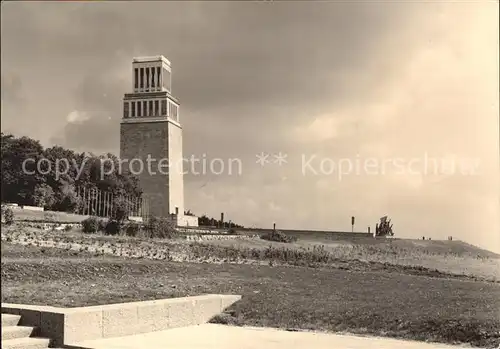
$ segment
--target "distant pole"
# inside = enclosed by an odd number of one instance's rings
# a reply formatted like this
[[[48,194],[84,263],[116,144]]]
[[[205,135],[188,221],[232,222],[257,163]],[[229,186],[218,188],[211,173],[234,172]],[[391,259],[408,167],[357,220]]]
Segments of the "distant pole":
[[[112,216],[113,212],[113,208],[114,200],[115,196],[111,193],[110,204],[110,214],[109,217],[110,215],[109,219]]]
[[[106,196],[106,217],[109,218],[111,214],[110,210],[111,208],[111,194],[109,191]]]
[[[145,212],[146,214],[145,207],[146,209],[145,204],[144,195],[142,194],[140,198],[140,215],[144,220],[146,219]]]
[[[129,213],[127,217],[128,218],[129,216],[133,216],[134,204],[134,198],[131,194],[129,197]]]
[[[101,193],[101,192],[98,188],[96,195],[97,193],[96,200],[96,212],[97,212],[96,216],[100,217],[101,213],[100,213]]]
[[[126,217],[128,218],[130,215],[130,196],[128,195],[124,195],[125,204],[126,210]]]
[[[84,186],[83,188],[83,195],[81,202],[84,203],[80,206],[82,206],[82,214],[85,215],[86,209],[86,204],[85,200],[86,196],[86,190]]]
[[[103,202],[102,213],[103,217],[107,218],[107,191],[103,191],[103,199],[102,197]]]
[[[352,232],[354,231],[355,218],[353,215],[351,218]]]
[[[91,212],[91,194],[92,190],[89,190],[87,194],[87,215],[91,216],[92,215]]]
[[[134,196],[132,196],[131,199],[131,212],[130,216],[135,216],[136,214],[136,210],[137,198]]]
[[[77,188],[77,195],[78,199],[81,199],[81,188],[79,185]],[[77,207],[77,214],[81,214],[80,207]]]
[[[93,194],[93,216],[98,216],[98,211],[97,213],[98,205],[98,189],[95,188]]]
[[[106,191],[104,191],[104,199],[103,203],[104,207],[103,206],[104,210],[103,215],[105,218],[108,217],[108,199],[109,193]]]
[[[273,231],[277,230],[276,229],[276,223],[273,223]]]

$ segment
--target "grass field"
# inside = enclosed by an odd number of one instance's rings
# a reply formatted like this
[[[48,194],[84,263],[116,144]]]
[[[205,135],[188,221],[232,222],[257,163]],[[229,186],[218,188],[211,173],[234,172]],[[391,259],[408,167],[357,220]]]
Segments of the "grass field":
[[[220,237],[212,236],[193,243],[182,234],[175,239],[146,239],[137,237],[84,234],[77,228],[70,231],[44,231],[35,224],[18,222],[11,226],[2,227],[2,302],[70,306],[80,306],[213,293],[241,294],[244,298],[215,320],[224,323],[366,334],[451,343],[466,343],[476,346],[492,348],[500,345],[500,256],[458,241],[434,241],[364,238],[348,239],[322,234],[301,233],[298,242],[287,244],[267,241],[246,236]]]
[[[339,241],[318,244],[315,240],[300,240],[292,244],[271,242],[256,238],[239,237],[223,240],[202,240],[198,242],[191,242],[181,238],[172,240],[156,239],[145,239],[123,236],[110,237],[99,234],[83,234],[76,229],[69,232],[59,232],[43,231],[35,227],[22,224],[2,228],[2,240],[12,242],[45,247],[55,247],[121,256],[130,256],[153,259],[218,263],[252,263],[280,265],[319,266],[350,270],[380,270],[430,276],[441,274],[500,282],[500,259],[492,257],[490,252],[486,252],[459,242],[422,241],[414,240],[376,240],[364,239],[357,241]]]
[[[403,267],[419,267],[450,274],[474,276],[493,281],[500,281],[500,256],[488,251],[481,250],[458,241],[449,242],[445,241],[393,240],[361,239],[354,241],[340,241],[320,243],[314,240],[299,240],[293,244],[271,243],[267,241],[255,239],[232,239],[234,240],[208,241],[203,243],[217,247],[223,247],[237,251],[264,250],[272,246],[277,249],[284,248],[291,250],[302,251],[306,253],[316,251],[316,254],[328,254],[331,260],[351,261],[355,260],[376,263],[381,263]]]
[[[185,263],[106,256],[60,249],[16,245],[2,242],[2,302],[41,304],[70,307],[211,293],[242,294],[242,300],[230,308],[228,314],[219,320],[237,324],[358,333],[452,343],[469,343],[476,346],[493,348],[500,343],[500,322],[498,310],[500,306],[500,285],[495,283],[409,275],[379,271],[356,271],[303,267],[194,263]]]
[[[27,209],[23,209],[19,207],[13,207],[14,219],[17,221],[54,222],[61,223],[82,223],[80,222],[89,216],[86,216],[75,214],[63,212],[47,211],[36,211]]]

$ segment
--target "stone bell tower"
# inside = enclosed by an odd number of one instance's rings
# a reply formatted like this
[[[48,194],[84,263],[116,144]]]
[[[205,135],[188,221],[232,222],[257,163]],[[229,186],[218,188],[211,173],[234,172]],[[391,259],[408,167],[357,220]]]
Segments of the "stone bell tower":
[[[147,203],[149,214],[158,217],[169,217],[173,214],[177,214],[177,224],[183,225],[184,207],[184,198],[182,138],[182,129],[179,117],[179,102],[172,94],[171,63],[163,56],[133,58],[132,67],[132,93],[125,93],[123,101],[123,116],[120,127],[120,156],[122,163],[122,171],[129,170],[139,178],[144,199]]]

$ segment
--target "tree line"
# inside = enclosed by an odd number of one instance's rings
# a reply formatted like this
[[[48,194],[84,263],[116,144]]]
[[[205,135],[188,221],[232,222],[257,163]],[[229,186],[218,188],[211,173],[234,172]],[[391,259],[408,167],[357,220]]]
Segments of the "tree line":
[[[15,203],[19,205],[40,206],[47,210],[75,213],[80,212],[84,203],[81,194],[82,187],[88,192],[95,190],[108,193],[119,201],[112,206],[116,207],[127,206],[123,198],[139,198],[142,194],[138,178],[131,174],[119,171],[119,158],[112,154],[98,155],[87,153],[80,153],[58,146],[44,148],[39,141],[28,137],[17,137],[1,132],[1,203]],[[204,215],[199,218],[199,226],[206,226],[221,225],[216,219]],[[235,223],[223,222],[222,227],[244,227]],[[62,172],[57,172],[56,163],[59,163],[59,168]],[[184,214],[195,215],[188,210]]]
[[[212,227],[214,226],[220,228],[244,228],[244,226],[231,222],[225,221],[221,223],[220,220],[208,216],[204,214],[198,218],[198,222],[199,226],[208,226]],[[184,214],[191,215],[195,215],[188,211]]]
[[[118,158],[112,154],[98,155],[87,153],[80,153],[58,146],[44,148],[39,141],[28,137],[18,137],[1,132],[1,203],[15,203],[22,205],[41,206],[48,210],[70,212],[78,212],[83,203],[78,194],[78,188],[95,189],[111,193],[116,197],[126,196],[131,197],[139,197],[141,193],[138,179],[133,175],[119,172]],[[107,159],[103,167],[101,163],[103,159]],[[59,173],[55,164],[59,163]],[[111,169],[111,162],[115,164]]]

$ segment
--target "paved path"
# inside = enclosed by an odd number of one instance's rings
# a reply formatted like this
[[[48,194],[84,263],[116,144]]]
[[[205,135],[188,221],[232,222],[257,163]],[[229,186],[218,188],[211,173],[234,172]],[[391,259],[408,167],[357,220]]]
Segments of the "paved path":
[[[456,349],[456,346],[380,338],[364,337],[308,332],[292,332],[266,328],[244,327],[235,327],[213,324],[203,324],[205,325],[179,328],[145,334],[83,342],[77,344],[86,348],[99,349],[137,349],[141,348],[156,349],[283,349],[405,349]]]

